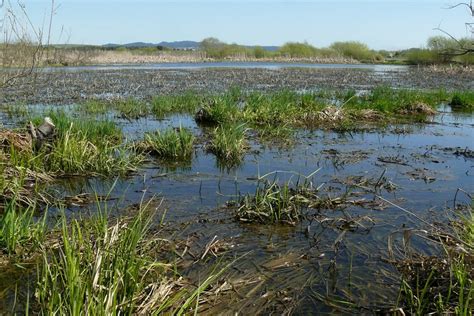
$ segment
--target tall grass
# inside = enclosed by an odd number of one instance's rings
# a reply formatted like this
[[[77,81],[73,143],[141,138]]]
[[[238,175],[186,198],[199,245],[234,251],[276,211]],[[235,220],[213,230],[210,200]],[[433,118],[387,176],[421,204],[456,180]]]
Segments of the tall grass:
[[[105,213],[100,214],[88,221],[82,222],[74,219],[69,226],[63,217],[62,226],[60,248],[51,254],[47,250],[43,250],[43,262],[38,275],[38,282],[36,292],[37,299],[43,313],[67,315],[81,315],[85,314],[104,315],[131,314],[137,311],[140,305],[147,304],[156,304],[162,299],[166,300],[166,296],[159,293],[148,295],[147,290],[153,290],[153,286],[147,289],[145,280],[154,279],[159,285],[162,280],[159,273],[163,267],[143,252],[147,245],[145,238],[152,219],[148,209],[148,204],[142,204],[136,216],[128,222],[117,221],[111,224]]]
[[[55,173],[66,174],[82,174],[93,173],[107,175],[114,174],[124,174],[135,169],[138,164],[142,161],[141,156],[137,155],[123,147],[119,145],[115,145],[110,142],[105,141],[96,145],[90,141],[86,134],[79,133],[72,133],[72,126],[65,134],[54,143],[51,152],[45,154],[42,169]]]
[[[80,133],[91,142],[98,144],[102,143],[107,140],[117,142],[123,139],[122,131],[113,120],[98,120],[86,117],[76,118],[72,113],[68,113],[65,111],[60,110],[56,111],[51,111],[46,114],[51,118],[55,125],[55,132],[60,139],[67,133]],[[36,125],[40,125],[43,121],[43,117],[36,116],[30,119]]]
[[[110,111],[111,105],[106,102],[98,100],[89,100],[84,103],[80,105],[80,110],[87,114],[91,114],[96,115],[105,114]]]
[[[176,277],[176,264],[164,263],[156,260],[156,254],[160,246],[160,241],[152,236],[150,231],[154,216],[152,201],[146,202],[142,201],[132,217],[124,219],[111,219],[107,205],[98,205],[99,213],[88,219],[74,219],[69,223],[62,217],[59,245],[57,249],[42,248],[42,262],[38,269],[35,297],[37,301],[32,311],[43,314],[66,315],[138,315],[184,314],[198,307],[200,303],[199,298],[206,290],[229,266],[213,269],[203,282],[194,289],[186,285],[181,279]]]
[[[300,197],[294,189],[290,187],[289,182],[282,185],[275,181],[273,182],[266,182],[257,188],[254,195],[247,195],[240,200],[240,206],[237,211],[237,217],[244,222],[257,222],[265,224],[270,223],[284,223],[293,224],[300,219],[302,206]]]
[[[195,138],[191,132],[184,128],[180,127],[177,129],[169,129],[162,132],[158,131],[154,133],[145,134],[145,141],[139,146],[144,150],[152,154],[163,158],[176,159],[189,159],[192,157],[193,149],[193,145]]]
[[[232,163],[240,161],[245,151],[247,144],[246,145],[245,135],[247,130],[245,124],[231,125],[227,124],[219,126],[213,131],[212,135],[212,139],[209,146],[209,150],[217,156],[221,160],[227,161],[228,163]]]
[[[55,124],[55,137],[38,151],[19,150],[12,148],[9,154],[9,165],[30,169],[37,172],[45,172],[63,175],[70,174],[96,174],[105,175],[118,174],[122,175],[135,169],[138,164],[142,162],[143,157],[128,149],[126,145],[122,144],[122,131],[114,121],[95,121],[89,118],[78,119],[63,111],[54,111],[49,114]],[[31,119],[36,124],[43,122],[41,117]]]
[[[22,207],[14,197],[4,206],[2,214],[0,218],[0,248],[4,251],[11,255],[18,254],[25,252],[32,252],[41,245],[44,240],[46,231],[46,212],[41,219],[36,220],[34,216],[36,209],[36,205],[33,204]]]
[[[188,91],[183,94],[173,95],[161,95],[153,97],[151,103],[151,112],[159,118],[162,118],[169,114],[180,113],[184,113],[188,114],[195,113],[204,98],[202,95],[191,91]]]
[[[204,101],[205,103],[196,115],[196,119],[198,122],[214,124],[220,124],[229,123],[237,121],[240,117],[240,112],[234,92],[230,91],[230,92],[223,95],[212,96],[207,100]]]
[[[150,107],[146,102],[131,98],[125,100],[117,101],[114,105],[115,109],[119,112],[122,117],[130,120],[145,117],[150,114]]]
[[[470,111],[474,110],[474,92],[470,91],[458,91],[453,94],[450,102],[449,103],[454,110],[469,111]]]

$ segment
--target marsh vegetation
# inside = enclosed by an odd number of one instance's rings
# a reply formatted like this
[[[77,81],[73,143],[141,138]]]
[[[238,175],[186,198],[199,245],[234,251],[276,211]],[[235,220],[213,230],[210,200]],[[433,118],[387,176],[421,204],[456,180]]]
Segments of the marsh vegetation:
[[[467,142],[472,132],[471,121],[474,93],[462,90],[411,90],[379,86],[370,90],[258,91],[230,89],[222,93],[189,92],[136,98],[91,98],[75,105],[48,105],[3,104],[2,114],[8,124],[0,133],[1,199],[0,244],[5,277],[28,271],[25,276],[2,287],[2,299],[12,307],[11,311],[68,314],[99,313],[214,314],[229,309],[251,313],[282,312],[303,312],[316,307],[320,312],[403,311],[421,314],[432,311],[468,314],[472,305],[472,203],[469,165],[472,160]],[[55,135],[38,148],[24,126],[30,121],[37,127],[47,115],[55,123]],[[429,209],[436,209],[436,223],[428,214]],[[457,193],[449,188],[454,185],[466,189]],[[455,194],[453,207],[444,206]],[[377,280],[367,287],[367,278]],[[450,165],[452,174],[444,173]]]

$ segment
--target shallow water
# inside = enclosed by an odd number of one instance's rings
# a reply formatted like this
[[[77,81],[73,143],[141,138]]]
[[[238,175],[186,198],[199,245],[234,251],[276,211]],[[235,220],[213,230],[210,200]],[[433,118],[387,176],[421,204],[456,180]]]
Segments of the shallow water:
[[[258,177],[276,171],[269,179],[298,181],[299,175],[308,175],[319,169],[311,179],[316,187],[321,186],[320,196],[338,197],[350,192],[350,199],[374,200],[374,194],[347,184],[356,177],[375,180],[385,176],[385,182],[393,184],[393,190],[381,190],[380,196],[430,221],[446,221],[445,208],[452,206],[457,187],[474,193],[474,160],[455,155],[455,147],[474,149],[474,115],[453,113],[447,107],[428,124],[391,126],[384,130],[341,134],[322,130],[299,130],[294,145],[286,147],[254,141],[242,164],[234,168],[222,168],[214,156],[205,150],[205,144],[198,144],[192,162],[188,165],[171,167],[157,160],[149,160],[137,174],[126,179],[118,179],[111,196],[122,199],[119,203],[125,206],[153,196],[162,197],[166,215],[166,229],[173,238],[190,244],[195,253],[185,258],[191,263],[184,270],[187,277],[199,281],[217,260],[211,255],[199,259],[207,244],[215,238],[229,247],[223,256],[228,259],[245,255],[226,273],[226,280],[236,283],[238,295],[231,291],[219,303],[202,312],[213,314],[231,309],[245,314],[263,312],[280,311],[290,307],[297,313],[342,311],[332,307],[329,301],[322,302],[320,295],[347,300],[357,307],[351,311],[371,311],[395,304],[399,288],[399,275],[393,266],[386,262],[388,236],[403,229],[422,228],[424,223],[390,204],[356,205],[324,210],[306,210],[307,218],[293,227],[241,223],[235,219],[233,210],[224,206],[226,202],[255,191]],[[188,128],[199,137],[208,131],[195,124],[192,116],[176,115],[162,120],[147,118],[131,121],[117,119],[128,140],[141,139],[145,132],[180,126]],[[107,193],[115,179],[102,180],[94,178],[68,180],[56,185],[57,194],[70,195],[87,192]],[[424,254],[435,254],[439,249],[414,239],[412,245]],[[340,219],[351,220],[358,219],[353,227],[344,226]],[[69,215],[74,216],[83,211],[77,208],[68,210]],[[457,203],[470,201],[464,196],[458,196]]]
[[[186,70],[212,68],[227,68],[250,69],[263,69],[276,70],[284,68],[297,68],[320,69],[364,69],[371,70],[375,72],[400,71],[405,71],[409,69],[409,66],[397,65],[371,64],[328,64],[306,63],[271,62],[204,62],[188,63],[185,62],[181,63],[155,63],[133,64],[121,64],[99,65],[72,67],[51,67],[43,68],[43,71],[47,72],[64,71],[69,72],[89,70],[152,70],[169,69]]]

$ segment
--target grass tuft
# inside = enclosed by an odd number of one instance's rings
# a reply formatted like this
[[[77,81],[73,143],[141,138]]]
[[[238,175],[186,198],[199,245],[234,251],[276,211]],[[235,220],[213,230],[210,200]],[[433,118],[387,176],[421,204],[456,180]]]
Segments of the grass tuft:
[[[192,158],[193,148],[195,138],[191,132],[184,128],[180,127],[177,129],[169,129],[163,132],[158,131],[154,133],[145,134],[145,140],[138,146],[143,150],[159,157],[171,159],[179,159],[186,160]]]
[[[213,131],[212,135],[212,139],[209,146],[209,150],[217,156],[220,160],[224,160],[231,164],[237,162],[241,160],[244,154],[247,147],[245,136],[247,129],[245,128],[245,124],[233,125],[226,124],[219,126]]]
[[[3,213],[0,219],[0,248],[10,255],[18,255],[24,252],[32,252],[44,241],[46,230],[46,212],[43,217],[43,218],[36,221],[34,215],[36,208],[34,203],[23,208],[14,198],[8,202],[3,209]]]
[[[458,92],[454,93],[449,104],[454,110],[474,110],[474,93],[466,91],[467,92]]]
[[[158,118],[163,118],[170,114],[174,114],[178,113],[185,114],[191,114],[196,112],[199,106],[203,101],[203,95],[190,91],[181,94],[175,95],[161,95],[153,97],[151,103],[151,112]]]
[[[248,195],[241,198],[237,212],[237,218],[243,222],[257,222],[263,224],[276,224],[280,223],[293,225],[302,218],[302,209],[307,206],[309,202],[308,198],[309,188],[307,184],[300,184],[292,188],[289,182],[280,185],[277,181],[270,182],[266,180],[263,185],[259,185],[256,190],[254,195]]]
[[[127,98],[129,99],[118,101],[114,106],[115,108],[120,114],[123,118],[130,120],[138,119],[142,117],[145,117],[150,114],[150,107],[146,102],[131,98]]]

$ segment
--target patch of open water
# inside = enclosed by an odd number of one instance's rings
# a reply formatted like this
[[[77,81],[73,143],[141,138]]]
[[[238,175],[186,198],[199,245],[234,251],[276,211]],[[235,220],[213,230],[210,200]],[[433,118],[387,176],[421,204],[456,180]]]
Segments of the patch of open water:
[[[64,67],[53,67],[41,68],[46,72],[52,72],[61,71],[72,72],[88,70],[154,70],[167,69],[186,70],[212,68],[264,69],[275,70],[286,68],[298,68],[321,69],[364,69],[371,70],[375,72],[400,71],[405,71],[409,69],[409,66],[399,65],[371,64],[329,64],[307,63],[270,62],[205,62],[185,63],[154,63],[132,64],[90,65],[92,66]]]

